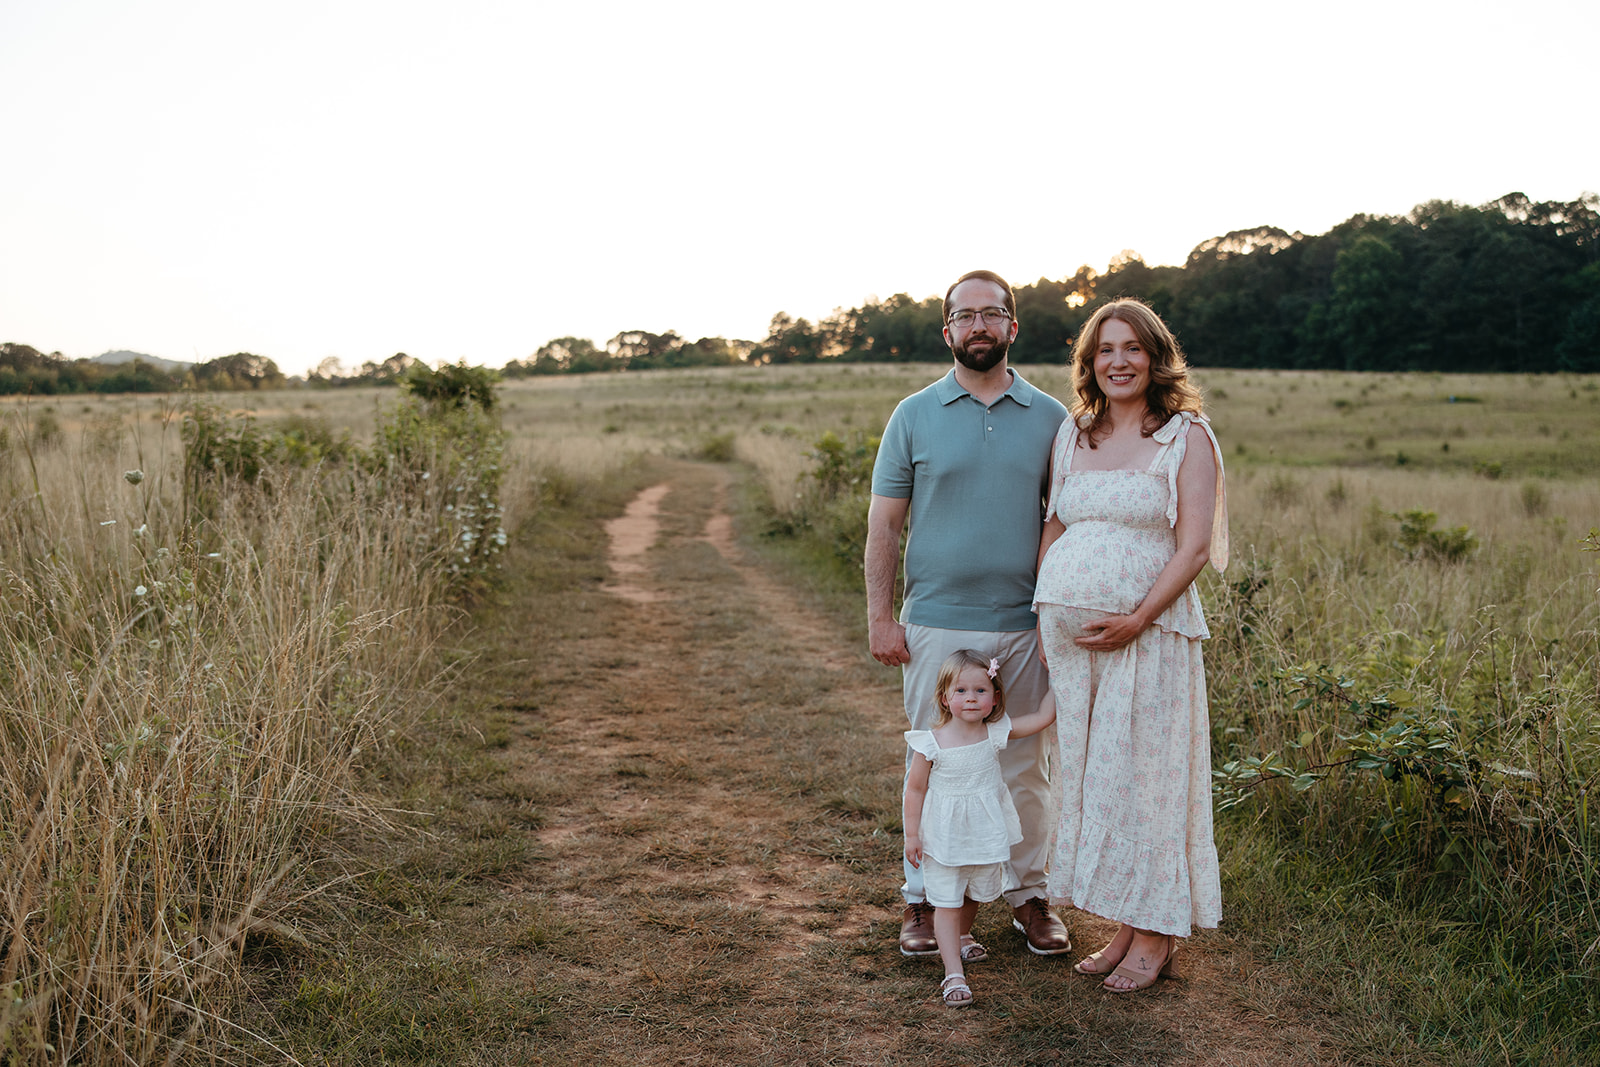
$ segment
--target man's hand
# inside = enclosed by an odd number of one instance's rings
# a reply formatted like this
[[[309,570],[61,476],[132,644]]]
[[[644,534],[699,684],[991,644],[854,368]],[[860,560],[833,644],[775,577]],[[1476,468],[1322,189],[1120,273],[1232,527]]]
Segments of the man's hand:
[[[889,619],[869,622],[869,648],[874,659],[887,666],[901,666],[910,662],[910,657],[905,638],[905,627],[896,620]]]
[[[900,537],[909,505],[909,498],[892,498],[873,494],[869,505],[867,538],[864,555],[864,571],[869,627],[869,649],[874,659],[887,666],[900,666],[910,662],[904,626],[893,618],[893,592],[900,559]]]

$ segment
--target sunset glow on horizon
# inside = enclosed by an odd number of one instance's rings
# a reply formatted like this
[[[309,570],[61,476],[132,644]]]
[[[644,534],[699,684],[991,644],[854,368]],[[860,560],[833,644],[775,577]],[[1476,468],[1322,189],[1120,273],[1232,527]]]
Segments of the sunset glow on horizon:
[[[990,5],[822,3],[769,8],[694,0],[682,5],[350,2],[233,6],[174,0],[132,6],[102,0],[0,2],[0,66],[8,71],[0,134],[11,158],[0,185],[0,339],[80,358],[119,348],[190,362],[248,350],[299,374],[332,356],[350,368],[397,353],[498,366],[565,335],[604,341],[627,329],[760,340],[775,312],[810,318],[900,292],[924,299],[975,266],[997,270],[1018,285],[1104,267],[1126,249],[1152,263],[1179,263],[1204,240],[1259,225],[1320,234],[1353,214],[1399,214],[1435,198],[1476,205],[1517,190],[1537,200],[1572,200],[1600,186],[1600,146],[1569,118],[1593,95],[1588,44],[1600,30],[1595,4],[1538,0],[1517,9],[1519,22],[1563,27],[1560,36],[1507,33],[1499,7],[1352,3],[1320,15],[1269,3],[1161,4],[1139,17],[1043,2]]]

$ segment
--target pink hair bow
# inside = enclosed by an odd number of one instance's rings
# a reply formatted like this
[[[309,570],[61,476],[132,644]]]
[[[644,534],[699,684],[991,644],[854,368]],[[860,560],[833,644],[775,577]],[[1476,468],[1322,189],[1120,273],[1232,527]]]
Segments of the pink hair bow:
[[[987,674],[989,678],[994,679],[997,675],[999,663],[997,658],[991,658],[987,670]]]

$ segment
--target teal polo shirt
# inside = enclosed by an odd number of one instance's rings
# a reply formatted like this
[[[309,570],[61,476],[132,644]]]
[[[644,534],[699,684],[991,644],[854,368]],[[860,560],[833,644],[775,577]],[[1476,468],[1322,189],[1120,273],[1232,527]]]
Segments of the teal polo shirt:
[[[885,429],[873,468],[872,493],[908,500],[903,622],[939,628],[1000,632],[1032,629],[1037,622],[1031,606],[1053,440],[1068,412],[1060,402],[1026,382],[1013,368],[1011,388],[991,405],[985,406],[957,383],[954,371],[898,403]]]

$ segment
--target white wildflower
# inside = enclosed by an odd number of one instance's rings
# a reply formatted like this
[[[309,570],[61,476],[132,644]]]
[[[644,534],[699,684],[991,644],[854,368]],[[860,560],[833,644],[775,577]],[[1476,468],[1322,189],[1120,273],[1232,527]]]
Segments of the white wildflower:
[[[137,597],[144,597],[149,591],[145,585],[141,584],[136,586],[133,594]]]

